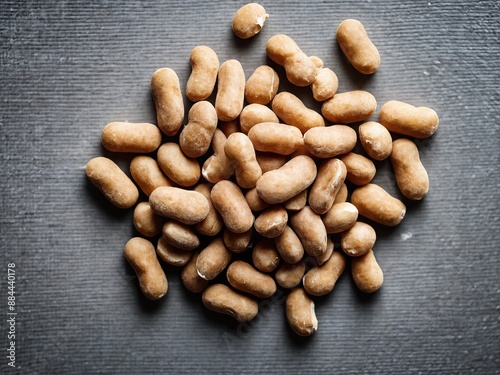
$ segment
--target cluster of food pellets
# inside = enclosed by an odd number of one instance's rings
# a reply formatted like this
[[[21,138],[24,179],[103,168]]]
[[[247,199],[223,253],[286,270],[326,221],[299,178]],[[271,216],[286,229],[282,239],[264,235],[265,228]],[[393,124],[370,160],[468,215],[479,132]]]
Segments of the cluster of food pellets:
[[[428,193],[428,175],[419,158],[419,150],[411,138],[429,138],[438,128],[438,117],[432,109],[392,100],[382,106],[377,122],[366,122],[377,110],[377,101],[371,93],[361,90],[338,93],[338,78],[317,56],[308,56],[290,36],[280,34],[269,38],[266,47],[267,56],[285,71],[287,79],[296,86],[311,88],[314,99],[322,102],[321,114],[309,108],[292,92],[279,92],[279,76],[272,66],[258,66],[247,80],[241,63],[233,59],[220,64],[216,52],[206,46],[195,46],[190,57],[192,71],[185,87],[185,95],[193,103],[184,126],[184,103],[179,78],[171,68],[160,68],[152,75],[151,88],[157,115],[157,124],[116,122],[106,125],[102,132],[102,144],[108,151],[139,154],[130,163],[130,178],[110,159],[98,156],[87,163],[86,176],[113,205],[124,209],[134,207],[133,224],[142,237],[131,238],[125,245],[124,255],[137,274],[142,292],[149,299],[156,300],[166,295],[169,283],[159,260],[171,265],[182,267],[181,280],[187,291],[201,294],[201,300],[207,308],[245,322],[254,319],[258,312],[258,300],[272,297],[279,287],[287,290],[286,315],[291,328],[299,335],[312,335],[318,328],[313,299],[331,292],[348,264],[356,286],[364,293],[376,292],[383,284],[383,273],[375,257],[376,232],[372,226],[358,219],[358,215],[382,225],[395,226],[403,220],[406,212],[405,204],[372,181],[376,173],[374,161],[390,160],[400,192],[410,200],[420,200]],[[350,63],[362,74],[373,74],[380,65],[380,56],[360,21],[350,19],[342,22],[337,30],[337,41]],[[253,3],[239,9],[233,18],[233,30],[238,37],[250,38],[261,30],[268,16],[263,6]],[[358,140],[367,156],[353,152]],[[150,199],[139,203],[139,189]],[[207,100],[218,86],[214,104]],[[349,124],[362,122],[357,133]],[[349,195],[347,183],[353,190]]]

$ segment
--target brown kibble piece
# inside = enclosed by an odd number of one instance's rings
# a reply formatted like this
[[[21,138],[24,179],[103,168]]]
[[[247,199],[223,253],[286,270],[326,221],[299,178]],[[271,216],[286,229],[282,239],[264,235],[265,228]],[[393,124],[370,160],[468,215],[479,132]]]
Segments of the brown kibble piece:
[[[341,157],[342,162],[344,163],[347,170],[346,180],[356,185],[365,185],[372,181],[376,173],[376,168],[373,162],[369,159],[359,154],[353,152],[349,152]]]
[[[240,260],[235,260],[228,268],[226,274],[229,283],[236,289],[253,295],[259,298],[268,298],[276,292],[276,284],[272,277],[261,272],[252,267],[250,264]]]
[[[352,258],[351,265],[351,271],[353,279],[357,287],[363,292],[368,293],[372,293],[380,289],[383,283],[383,272],[375,258],[373,250],[369,250],[365,255],[358,257]]]
[[[363,25],[358,20],[352,19],[347,19],[340,24],[337,30],[336,34],[339,45],[349,61],[354,67],[355,69],[364,74],[372,74],[377,70],[380,65],[380,55],[375,45],[371,42]]]
[[[283,206],[279,205],[275,205],[270,207],[265,210],[257,217],[255,221],[254,226],[257,232],[261,235],[268,238],[274,238],[280,235],[284,230],[288,220],[288,215],[286,210]]]
[[[309,336],[316,332],[318,327],[318,321],[316,317],[314,303],[306,293],[302,287],[294,290],[287,296],[286,303],[286,314],[288,323],[294,332],[301,336]]]
[[[351,92],[338,93],[332,98],[324,102],[321,110],[324,117],[330,122],[338,124],[347,124],[366,120],[376,112],[377,104],[375,97],[371,93],[361,90],[349,91]]]
[[[248,103],[255,103],[263,105],[266,105],[271,102],[277,93],[279,86],[279,77],[274,69],[266,65],[262,65],[257,67],[246,82],[245,91],[245,98]]]
[[[421,139],[427,138],[433,135],[437,129],[439,124],[439,119],[437,113],[429,107],[418,107],[402,102],[393,100],[384,104],[380,111],[379,118],[379,122],[390,131],[400,134]]]
[[[320,215],[326,213],[332,206],[336,196],[346,178],[347,170],[345,164],[340,160],[335,158],[323,161],[319,167],[317,177],[310,190],[309,197],[309,205],[313,211]]]
[[[188,263],[192,255],[191,252],[176,248],[176,247],[170,244],[162,237],[159,238],[156,250],[157,254],[164,262],[173,266],[183,266]]]
[[[428,192],[429,188],[429,178],[426,170],[420,160],[418,148],[415,143],[408,139],[401,138],[393,142],[392,151],[390,158],[395,174],[398,187],[405,197],[414,200],[420,200],[424,198]]]
[[[225,246],[221,237],[213,239],[208,246],[201,251],[197,259],[196,266],[197,272],[200,277],[206,280],[212,280],[225,269],[230,262],[232,257],[231,253]]]
[[[190,58],[190,62],[192,70],[186,85],[186,95],[189,100],[196,102],[207,99],[213,92],[215,85],[219,68],[219,61],[217,55],[210,47],[204,46],[197,46],[191,51]]]
[[[360,215],[364,216],[378,223],[389,226],[394,226],[399,224],[404,218],[406,211],[406,206],[398,199],[393,197],[381,187],[372,183],[368,184],[356,189],[353,193],[351,199],[352,204],[356,206]]]
[[[344,257],[340,252],[334,251],[328,261],[326,261],[323,265],[313,268],[306,273],[303,279],[304,288],[308,294],[315,296],[322,296],[331,292],[340,276],[342,275],[346,265],[346,261]]]
[[[232,27],[233,31],[239,38],[246,39],[250,38],[259,33],[264,25],[265,21],[269,16],[261,5],[256,3],[250,3],[241,7],[236,13],[233,18]]]
[[[265,201],[271,204],[277,204],[282,203],[295,196],[311,185],[316,177],[317,170],[313,159],[305,155],[301,155],[294,158],[289,161],[280,168],[276,170],[269,171],[262,175],[257,182],[256,186],[259,196]]]
[[[202,295],[202,301],[206,308],[216,312],[228,315],[241,322],[246,322],[252,320],[258,313],[258,305],[256,301],[249,297],[234,291],[229,287],[223,284],[214,284],[205,289]]]
[[[271,272],[275,270],[278,265],[280,261],[280,257],[273,240],[268,238],[262,238],[253,246],[252,253],[252,260],[254,267],[263,272]]]
[[[266,45],[266,50],[267,54],[271,60],[285,68],[286,75],[289,81],[295,85],[300,86],[308,86],[313,83],[317,70],[316,66],[314,64],[305,53],[301,50],[293,39],[286,35],[282,34],[278,34],[269,39]]]
[[[158,149],[157,156],[158,164],[165,174],[173,181],[179,185],[185,187],[190,187],[197,183],[201,175],[200,167],[196,159],[187,157],[182,151],[180,147],[177,143],[169,142],[170,143],[165,143]]]
[[[157,235],[161,232],[164,219],[160,216],[155,214],[151,208],[148,202],[141,202],[135,207],[133,215],[133,224],[136,230],[141,234],[146,237],[153,237]]]
[[[154,151],[161,145],[162,136],[159,129],[156,125],[148,123],[111,122],[104,127],[101,136],[101,142],[104,148],[113,152],[140,153],[149,153]]]
[[[297,127],[303,134],[312,128],[325,126],[325,121],[321,115],[312,109],[307,108],[299,98],[293,94],[288,92],[281,92],[276,95],[272,102],[272,108],[275,114],[285,123]]]
[[[190,225],[198,223],[205,219],[209,212],[210,207],[206,198],[198,192],[186,190],[174,187],[159,187],[153,191],[149,199],[150,206],[156,214],[177,220],[185,224]]]
[[[163,270],[158,260],[153,244],[148,240],[138,237],[134,237],[127,242],[124,249],[124,255],[127,261],[133,268],[138,278],[141,290],[145,297],[151,300],[156,300],[161,298],[167,293],[168,287],[167,279]]]
[[[164,174],[155,159],[145,155],[140,155],[133,158],[130,164],[130,172],[134,180],[142,191],[149,197],[152,192],[158,187],[163,186],[172,186],[173,182],[168,179]]]
[[[234,59],[225,61],[219,68],[218,81],[218,89],[215,101],[215,107],[219,121],[230,121],[235,119],[239,116],[244,104],[245,74],[242,66],[240,62]]]
[[[293,288],[300,284],[303,278],[306,268],[306,264],[302,261],[292,265],[285,262],[281,263],[275,274],[275,280],[281,287],[289,289]]]
[[[372,226],[368,224],[361,222],[356,222],[353,226],[341,234],[341,246],[344,253],[352,257],[362,256],[372,249],[375,243],[376,239],[376,233]]]
[[[212,189],[211,193],[212,203],[221,216],[226,227],[233,232],[238,233],[242,233],[247,231],[254,225],[254,217],[251,210],[240,189],[236,184],[228,180],[224,180],[217,183]]]
[[[171,68],[163,68],[157,70],[153,75],[151,82],[151,87],[157,115],[157,124],[161,131],[168,136],[172,136],[176,134],[180,128],[184,119],[184,105],[178,76]]]
[[[138,189],[126,174],[110,159],[103,157],[97,157],[90,160],[87,164],[85,170],[86,175],[90,182],[99,189],[108,201],[118,208],[130,208],[137,202],[139,195]]]

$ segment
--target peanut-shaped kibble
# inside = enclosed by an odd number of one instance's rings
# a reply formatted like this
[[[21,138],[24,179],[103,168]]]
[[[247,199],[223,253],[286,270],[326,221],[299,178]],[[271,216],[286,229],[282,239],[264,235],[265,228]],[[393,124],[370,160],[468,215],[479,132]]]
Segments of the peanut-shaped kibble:
[[[376,112],[377,104],[375,97],[371,93],[361,90],[349,91],[351,92],[338,93],[332,98],[324,102],[321,110],[324,117],[330,122],[338,124],[347,124],[366,120]]]
[[[157,126],[149,123],[111,122],[104,127],[101,136],[101,142],[104,148],[110,151],[115,152],[140,153],[149,153],[154,151],[160,146],[162,138],[161,132]]]
[[[341,246],[344,253],[350,256],[355,257],[363,255],[373,248],[376,240],[376,233],[372,226],[368,224],[361,222],[356,222],[353,226],[341,234]]]
[[[207,101],[201,101],[194,104],[189,111],[188,116],[188,123],[181,132],[179,138],[179,144],[184,154],[191,158],[195,158],[203,155],[209,150],[213,135],[217,126],[217,115],[215,109],[211,103]]]
[[[390,158],[395,174],[398,187],[405,197],[414,200],[421,200],[428,193],[429,187],[429,178],[426,170],[420,160],[418,148],[415,143],[408,139],[401,138],[393,142],[392,151]]]
[[[189,261],[183,268],[181,274],[181,279],[182,283],[187,290],[193,293],[200,293],[205,289],[208,284],[208,280],[201,278],[198,274],[196,268],[196,262],[200,252],[194,252],[191,257]],[[187,252],[183,252],[189,255],[192,253]]]
[[[214,236],[220,232],[223,226],[223,221],[219,214],[213,205],[211,199],[211,191],[212,187],[209,183],[204,183],[196,186],[194,190],[202,194],[206,198],[209,205],[209,212],[206,218],[201,221],[195,225],[196,230],[201,234],[209,236]]]
[[[255,318],[258,313],[258,305],[256,301],[249,297],[234,291],[229,287],[223,284],[214,284],[205,289],[202,295],[202,301],[205,307],[213,311],[231,316],[232,317],[241,322],[247,322]]]
[[[392,153],[392,138],[388,130],[384,126],[377,122],[367,122],[360,125],[358,129],[360,142],[364,149],[370,157],[376,160],[384,160]]]
[[[275,270],[278,265],[280,261],[280,257],[275,244],[273,240],[268,238],[262,238],[253,246],[252,253],[252,261],[255,267],[259,270],[263,272],[271,272]]]
[[[249,264],[240,260],[235,260],[228,268],[226,274],[229,283],[236,289],[253,295],[259,298],[267,298],[273,295],[276,291],[276,284],[272,277],[257,270]]]
[[[218,81],[218,89],[215,103],[218,119],[222,121],[231,121],[238,117],[243,107],[244,102],[245,74],[243,68],[240,62],[233,59],[224,62],[219,68]]]
[[[291,93],[287,92],[281,92],[275,96],[272,102],[272,108],[275,114],[284,122],[289,125],[292,125],[298,128],[303,133],[307,132],[309,129],[317,127],[325,127],[325,122],[322,116],[314,110],[307,108],[299,98]]]
[[[236,184],[228,180],[223,180],[214,185],[211,192],[212,203],[221,216],[226,227],[233,232],[238,233],[242,233],[247,231],[254,225],[254,217],[251,210],[240,189]]]
[[[180,128],[184,119],[184,105],[178,76],[171,68],[162,68],[155,72],[151,80],[151,87],[157,115],[157,124],[161,131],[168,136],[172,136],[176,134]]]
[[[294,289],[287,297],[286,302],[286,312],[287,320],[290,326],[295,333],[301,336],[309,336],[316,332],[318,327],[318,321],[315,312],[315,304],[307,294],[303,288]]]
[[[305,206],[303,209],[291,216],[290,223],[291,227],[300,239],[304,249],[310,256],[318,256],[325,252],[327,248],[327,236],[326,229],[319,215],[312,210],[309,206]]]
[[[347,230],[351,227],[356,223],[358,216],[358,209],[352,204],[348,202],[341,202],[339,203],[334,203],[330,210],[327,211],[322,217],[323,222],[325,226],[327,233],[330,234],[340,233]]]
[[[300,211],[307,204],[308,196],[308,190],[306,189],[304,190],[293,197],[284,202],[283,205],[287,210],[292,211]]]
[[[201,172],[197,159],[187,157],[182,151],[180,147],[177,143],[169,142],[170,143],[165,143],[158,149],[157,156],[157,160],[159,165],[165,174],[173,181],[179,185],[185,187],[192,186],[197,183],[200,178]]]
[[[163,270],[158,260],[153,244],[148,240],[138,237],[134,237],[128,241],[124,248],[124,255],[127,261],[133,268],[138,278],[141,290],[145,297],[151,300],[156,300],[162,297],[167,293],[168,287],[167,279]]]
[[[295,287],[300,284],[303,278],[306,268],[305,262],[299,262],[295,264],[290,264],[283,261],[276,271],[275,275],[275,279],[278,285],[284,288],[290,289]]]
[[[280,235],[286,227],[288,219],[288,215],[286,210],[283,206],[279,205],[275,205],[266,209],[257,217],[255,221],[254,226],[257,232],[261,235],[268,238],[274,238]]]
[[[130,164],[130,172],[134,180],[143,192],[148,196],[158,187],[163,186],[172,186],[173,182],[168,179],[164,174],[155,159],[145,155],[140,155],[133,158]]]
[[[225,153],[228,159],[233,163],[235,169],[236,179],[239,186],[243,188],[253,188],[260,177],[261,177],[262,173],[261,169],[256,159],[254,146],[248,136],[242,133],[233,133],[227,139],[224,148]]]
[[[265,201],[271,204],[277,204],[282,203],[298,194],[311,185],[316,177],[317,170],[313,159],[305,155],[301,155],[292,159],[280,168],[276,170],[269,171],[261,176],[256,185],[257,191],[260,197]]]
[[[260,123],[266,122],[270,122],[279,123],[279,120],[275,113],[268,107],[263,104],[250,104],[244,107],[240,115],[240,124],[241,132],[248,134],[252,127]]]
[[[399,224],[404,218],[406,211],[406,206],[398,199],[393,197],[381,187],[372,183],[368,184],[358,188],[352,193],[351,202],[358,210],[359,214],[378,223],[389,226],[394,226]]]
[[[174,187],[159,187],[153,191],[149,198],[150,205],[154,212],[159,215],[177,220],[185,224],[190,225],[198,223],[205,219],[209,213],[210,207],[206,198],[200,192],[186,190]]]
[[[298,128],[289,125],[269,122],[262,122],[264,123],[257,124],[250,129],[248,136],[254,147],[257,151],[276,153],[282,155],[287,155],[291,154],[303,145],[303,137],[301,132]]]
[[[278,90],[279,84],[279,77],[275,70],[269,66],[265,65],[261,65],[255,69],[247,81],[245,87],[245,98],[248,103],[255,103],[263,105],[267,105],[275,96]]]
[[[256,188],[253,188],[248,190],[245,194],[245,198],[252,212],[258,212],[263,210],[270,206],[270,204],[266,202],[259,196]]]
[[[160,216],[154,213],[150,206],[148,202],[141,202],[135,207],[133,215],[133,224],[137,231],[141,234],[146,237],[153,237],[157,235],[161,232],[163,224],[164,219]]]
[[[286,35],[278,34],[269,39],[266,45],[266,51],[269,58],[279,65],[284,67],[288,80],[295,85],[300,86],[308,86],[313,83],[316,75],[317,69],[315,65],[303,51],[301,50],[293,39]]]
[[[317,73],[314,81],[311,86],[312,91],[314,99],[318,101],[324,101],[329,99],[333,97],[337,91],[338,87],[338,80],[337,76],[331,69],[327,68],[322,68]]]
[[[250,3],[241,7],[236,13],[233,18],[232,25],[232,29],[236,36],[243,39],[247,39],[259,33],[261,30],[266,20],[269,16],[261,5],[256,3]]]
[[[197,272],[200,277],[207,280],[211,280],[224,270],[231,260],[232,256],[230,251],[226,248],[222,238],[219,237],[211,241],[208,246],[201,251],[197,259],[196,266]]]
[[[345,269],[346,261],[344,257],[340,252],[334,251],[328,260],[320,266],[315,267],[309,270],[305,275],[303,279],[304,288],[307,293],[314,296],[322,296],[331,292],[333,289],[337,281]]]
[[[371,74],[375,72],[380,65],[380,56],[378,51],[374,44],[370,40],[364,27],[358,20],[352,19],[346,19],[339,26],[336,33],[338,43],[349,61],[354,67],[355,69],[364,74]]]
[[[329,158],[350,152],[355,147],[357,139],[356,132],[351,127],[343,125],[332,125],[334,126],[321,127],[310,129],[304,135],[304,143],[309,153],[318,158]]]
[[[230,161],[227,157],[224,150],[226,139],[226,137],[222,131],[216,128],[212,141],[212,148],[214,152],[204,163],[202,169],[202,176],[208,181],[214,184],[222,180],[228,179],[234,172],[234,169]]]
[[[166,241],[165,237],[161,237],[158,242],[156,250],[158,256],[166,263],[175,266],[183,266],[187,264],[192,256],[191,252],[187,251],[177,248]]]
[[[383,272],[375,258],[373,250],[369,250],[366,254],[359,257],[352,258],[351,265],[351,269],[352,277],[357,287],[363,292],[368,293],[372,293],[380,289],[383,283]]]
[[[317,177],[310,190],[309,197],[309,204],[312,210],[318,214],[325,214],[332,206],[336,196],[346,177],[347,170],[343,162],[338,159],[334,158],[323,161],[320,165],[318,169]]]
[[[247,231],[242,233],[236,233],[232,232],[226,228],[223,233],[223,239],[224,243],[228,249],[234,253],[240,253],[250,248],[253,235],[253,228],[251,228]]]
[[[213,92],[215,85],[219,68],[219,61],[217,55],[210,47],[204,46],[197,46],[191,51],[190,58],[190,62],[192,70],[186,85],[186,95],[189,100],[195,102],[207,99]]]
[[[181,223],[175,220],[168,220],[163,226],[162,230],[162,234],[166,241],[173,246],[181,250],[192,250],[199,246],[200,241],[195,232],[191,228],[190,226]]]
[[[90,160],[87,164],[85,170],[86,175],[92,184],[98,188],[108,201],[117,207],[122,208],[130,208],[137,202],[139,195],[139,191],[127,175],[110,159],[103,157],[97,157]]]
[[[280,155],[275,153],[267,152],[262,152],[256,151],[256,158],[259,165],[261,167],[262,173],[281,168],[288,160],[288,157],[285,155]]]
[[[347,170],[346,180],[356,185],[365,185],[369,183],[374,177],[376,173],[376,168],[373,162],[369,159],[362,155],[353,152],[349,152],[341,157],[342,162],[344,163]]]
[[[384,104],[380,111],[379,118],[379,122],[390,131],[396,133],[421,139],[427,138],[433,135],[437,129],[439,124],[439,118],[435,111],[427,107],[418,107],[402,102],[393,100]]]
[[[275,244],[278,251],[282,259],[286,262],[290,264],[295,264],[301,261],[304,255],[304,248],[299,238],[292,228],[286,226],[282,233],[278,236],[274,238]]]

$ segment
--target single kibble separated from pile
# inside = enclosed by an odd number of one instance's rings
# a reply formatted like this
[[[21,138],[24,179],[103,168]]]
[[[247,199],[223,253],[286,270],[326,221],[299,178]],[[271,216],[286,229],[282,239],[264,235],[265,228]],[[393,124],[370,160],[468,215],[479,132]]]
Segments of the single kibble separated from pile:
[[[424,139],[433,135],[439,124],[438,115],[431,109],[393,100],[381,106],[378,122],[369,120],[377,111],[377,101],[371,93],[360,90],[336,93],[340,85],[337,76],[318,56],[308,56],[289,35],[279,34],[269,38],[265,48],[267,55],[276,65],[257,65],[247,80],[241,62],[232,58],[220,64],[216,51],[206,45],[193,48],[189,57],[192,70],[185,86],[185,95],[192,103],[186,121],[180,79],[171,68],[160,68],[152,75],[151,88],[158,124],[113,122],[104,127],[101,137],[102,145],[112,153],[136,153],[130,164],[131,179],[110,158],[96,157],[89,161],[85,170],[87,177],[112,205],[121,208],[134,208],[133,225],[140,236],[129,239],[124,248],[124,256],[136,273],[142,294],[153,301],[167,294],[168,281],[160,261],[172,266],[182,267],[181,280],[187,291],[199,294],[204,307],[244,322],[254,319],[259,311],[259,300],[273,296],[279,287],[286,293],[285,314],[291,329],[299,335],[309,336],[318,329],[314,298],[331,293],[345,269],[350,269],[353,281],[361,292],[374,293],[383,285],[383,272],[375,256],[376,233],[373,223],[389,226],[399,225],[408,211],[402,199],[422,200],[429,191],[429,177],[421,161],[417,145],[411,138]],[[380,67],[380,55],[360,21],[350,19],[342,22],[336,31],[336,38],[347,59],[359,73],[372,74]],[[259,33],[269,15],[258,3],[244,5],[233,17],[232,28],[237,37],[247,39]],[[398,199],[376,182],[376,164],[386,160],[392,165],[395,182],[402,193]],[[312,98],[321,103],[321,113],[307,107],[295,92],[280,91],[280,74],[296,86],[310,86]],[[350,124],[362,122],[357,131]]]

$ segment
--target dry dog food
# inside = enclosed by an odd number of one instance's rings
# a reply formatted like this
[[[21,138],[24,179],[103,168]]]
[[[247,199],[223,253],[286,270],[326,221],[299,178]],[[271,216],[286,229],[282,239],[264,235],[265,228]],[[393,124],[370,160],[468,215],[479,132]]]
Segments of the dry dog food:
[[[135,153],[130,165],[132,180],[109,158],[97,157],[87,162],[86,175],[113,205],[122,208],[134,207],[133,224],[136,232],[147,239],[135,236],[125,244],[124,255],[136,273],[142,293],[149,299],[159,299],[167,293],[167,279],[159,260],[171,266],[182,267],[181,281],[187,291],[200,294],[201,302],[209,309],[244,322],[254,319],[259,311],[259,300],[273,297],[279,288],[286,294],[285,313],[291,329],[299,335],[309,336],[318,329],[314,299],[332,292],[347,267],[357,288],[363,293],[373,293],[383,285],[383,272],[375,257],[377,223],[388,226],[398,225],[406,215],[405,199],[422,200],[429,190],[429,178],[414,140],[400,137],[427,138],[435,132],[440,121],[432,109],[392,100],[382,106],[377,122],[371,120],[377,109],[377,101],[371,93],[360,90],[337,93],[339,83],[337,75],[318,56],[309,56],[286,34],[268,37],[265,53],[274,63],[256,66],[246,82],[244,66],[234,58],[220,64],[216,52],[206,45],[193,48],[189,57],[191,72],[184,87],[190,106],[185,124],[184,103],[179,76],[170,68],[159,68],[152,76],[151,89],[157,117],[156,124],[113,122],[105,126],[101,135],[102,145],[111,153]],[[380,66],[380,56],[359,20],[347,19],[338,26],[336,37],[341,49],[355,69],[364,74],[373,74]],[[247,39],[260,32],[268,15],[262,5],[251,3],[240,8],[233,17],[232,28],[237,37]],[[393,196],[377,180],[377,168],[386,158],[392,165],[395,180],[403,197]],[[321,112],[306,106],[302,99],[305,94],[320,102]],[[285,76],[295,86],[310,86],[310,90],[282,85]]]

